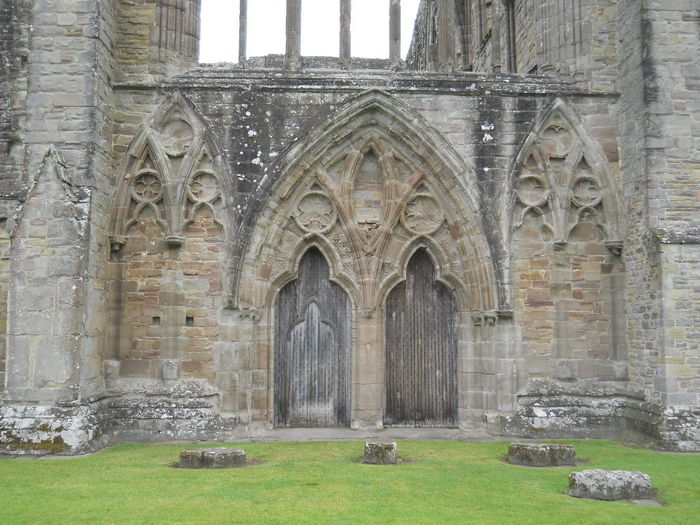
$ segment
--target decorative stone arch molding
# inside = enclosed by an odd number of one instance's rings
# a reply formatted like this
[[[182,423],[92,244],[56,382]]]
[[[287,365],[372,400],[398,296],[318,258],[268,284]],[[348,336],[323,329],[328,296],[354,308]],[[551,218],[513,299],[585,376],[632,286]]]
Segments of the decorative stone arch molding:
[[[194,105],[178,92],[165,101],[141,127],[131,143],[120,171],[110,226],[111,259],[108,274],[111,282],[107,378],[111,388],[130,388],[128,381],[146,381],[156,385],[182,379],[200,380],[210,389],[217,375],[213,363],[214,345],[219,339],[219,313],[222,308],[230,258],[224,256],[236,219],[229,202],[233,193],[229,176],[219,147]]]
[[[501,204],[503,237],[507,246],[528,214],[542,217],[543,225],[549,232],[554,242],[565,243],[580,220],[588,214],[612,248],[621,244],[625,229],[618,181],[614,178],[608,161],[599,142],[588,133],[579,116],[563,99],[557,98],[549,108],[536,120],[513,165],[509,179],[509,191],[505,192]]]
[[[480,358],[473,342],[472,315],[499,310],[499,284],[487,241],[473,171],[444,139],[407,107],[382,91],[370,91],[350,100],[326,124],[290,147],[277,161],[278,173],[253,196],[259,204],[257,216],[243,219],[242,239],[249,239],[236,284],[231,307],[238,310],[240,326],[250,325],[251,311],[256,325],[253,355],[258,363],[267,362],[267,404],[253,405],[252,417],[269,418],[274,397],[274,334],[276,297],[282,287],[296,278],[299,260],[312,246],[319,249],[329,264],[330,278],[348,294],[353,309],[352,408],[354,425],[382,425],[384,350],[384,308],[389,293],[406,278],[408,262],[418,250],[425,249],[434,265],[436,279],[455,296],[455,345],[461,357],[453,369],[459,385],[459,421],[480,419],[485,404],[480,399],[471,407],[466,406],[482,394],[481,369],[475,364]],[[467,370],[461,363],[471,359],[475,370]],[[480,329],[479,337],[491,338],[492,334]],[[252,226],[245,232],[246,220]]]
[[[175,247],[180,246],[184,240],[183,231],[192,221],[198,211],[208,209],[225,231],[230,231],[233,219],[226,211],[227,195],[231,195],[230,180],[219,147],[192,103],[177,92],[163,103],[151,117],[141,126],[130,146],[120,172],[111,223],[111,246],[113,252],[118,252],[125,243],[130,228],[139,218],[144,210],[150,210],[161,227],[168,244]]]
[[[621,257],[625,227],[620,199],[620,186],[599,142],[590,135],[573,109],[562,98],[558,99],[538,118],[515,160],[501,204],[502,232],[509,254],[507,263],[513,307],[525,347],[527,372],[530,378],[544,377],[559,380],[593,379],[618,380],[626,378],[626,337],[624,327],[624,263]]]
[[[279,173],[262,186],[253,198],[259,206],[256,219],[243,217],[241,238],[250,239],[235,283],[234,306],[241,308],[263,308],[271,303],[271,282],[277,282],[278,276],[292,273],[295,261],[290,255],[307,244],[310,237],[322,237],[332,244],[335,258],[328,260],[336,273],[345,275],[358,284],[358,296],[352,301],[368,312],[382,308],[376,285],[405,270],[398,262],[398,256],[409,243],[419,238],[430,238],[426,246],[440,247],[445,254],[443,264],[466,291],[470,310],[493,310],[498,308],[497,278],[484,232],[477,196],[479,192],[470,168],[449,145],[416,114],[384,92],[370,91],[351,100],[324,125],[293,145],[278,160]]]

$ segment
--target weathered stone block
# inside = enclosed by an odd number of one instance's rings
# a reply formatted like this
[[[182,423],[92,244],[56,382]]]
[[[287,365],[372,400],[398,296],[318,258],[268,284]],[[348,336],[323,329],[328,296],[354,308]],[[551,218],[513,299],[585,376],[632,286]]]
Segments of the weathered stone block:
[[[380,465],[393,464],[397,464],[397,444],[395,441],[386,443],[366,441],[364,452],[363,463]]]
[[[631,471],[609,471],[598,469],[592,469],[579,472],[572,472],[569,477],[569,496],[611,501],[618,500],[626,500],[649,499],[653,498],[652,482],[650,477],[644,473]]]
[[[180,454],[178,467],[183,468],[189,468],[193,469],[204,468],[212,469],[241,467],[246,465],[247,459],[246,451],[239,449],[215,448],[210,449],[192,449],[184,450]]]
[[[560,466],[566,465],[575,466],[576,454],[575,447],[567,444],[545,444],[523,443],[511,443],[508,449],[508,462],[512,464],[537,467]]]

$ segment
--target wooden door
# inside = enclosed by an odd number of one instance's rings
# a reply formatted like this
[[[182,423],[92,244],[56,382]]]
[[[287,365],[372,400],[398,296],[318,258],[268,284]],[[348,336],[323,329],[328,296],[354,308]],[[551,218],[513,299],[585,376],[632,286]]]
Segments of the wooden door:
[[[280,292],[276,303],[275,342],[275,427],[332,427],[349,426],[350,421],[351,347],[351,311],[348,296],[337,284],[330,282],[328,266],[322,254],[316,249],[310,249],[300,261],[298,278],[284,287]]]
[[[386,358],[385,379],[385,405],[384,424],[388,426],[427,427],[450,427],[455,425],[457,418],[457,356],[456,311],[454,299],[450,291],[435,279],[434,266],[426,250],[418,250],[407,265],[407,279],[392,290],[387,299],[385,337]]]

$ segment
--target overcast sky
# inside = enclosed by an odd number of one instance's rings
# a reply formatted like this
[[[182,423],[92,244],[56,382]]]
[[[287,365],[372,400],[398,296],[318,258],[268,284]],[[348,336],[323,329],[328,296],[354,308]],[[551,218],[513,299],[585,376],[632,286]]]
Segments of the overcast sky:
[[[202,0],[200,61],[205,63],[220,62],[236,62],[238,55],[238,0]],[[352,0],[352,55],[356,57],[389,58],[389,0]],[[339,56],[339,0],[302,0],[302,56]],[[283,54],[285,50],[285,18],[286,0],[248,0],[248,56],[261,56],[269,54]],[[402,0],[402,53],[404,58],[409,48],[415,18],[420,0]]]

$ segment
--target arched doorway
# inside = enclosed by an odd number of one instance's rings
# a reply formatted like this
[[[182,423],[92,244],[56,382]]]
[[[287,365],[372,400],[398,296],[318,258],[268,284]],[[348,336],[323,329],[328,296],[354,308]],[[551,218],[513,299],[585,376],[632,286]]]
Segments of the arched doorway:
[[[412,257],[407,265],[406,280],[398,284],[389,294],[386,304],[385,343],[386,353],[384,426],[429,427],[446,427],[455,426],[457,419],[457,340],[455,300],[451,292],[435,279],[435,268],[426,250],[421,248]]]
[[[350,422],[351,334],[351,309],[347,294],[336,284],[330,281],[328,264],[319,249],[311,248],[305,254],[299,264],[298,278],[282,288],[276,301],[275,334],[275,378],[274,385],[275,427],[337,427],[348,426]]]

